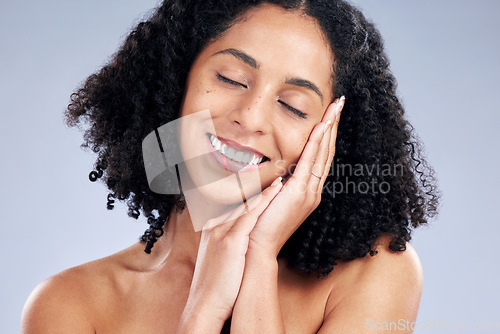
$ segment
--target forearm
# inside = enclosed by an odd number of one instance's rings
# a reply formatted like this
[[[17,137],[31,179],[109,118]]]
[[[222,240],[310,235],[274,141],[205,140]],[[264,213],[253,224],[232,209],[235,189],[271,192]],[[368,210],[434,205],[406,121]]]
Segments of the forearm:
[[[213,308],[211,309],[198,303],[188,300],[182,315],[177,329],[175,334],[207,333],[220,334],[224,321],[219,315],[215,313]]]
[[[245,270],[243,276],[242,285],[233,310],[231,329],[231,333],[243,333],[247,334],[256,333],[285,333],[281,310],[278,295],[278,264],[276,258],[270,258],[266,256],[260,256],[257,254],[252,254],[246,259]]]

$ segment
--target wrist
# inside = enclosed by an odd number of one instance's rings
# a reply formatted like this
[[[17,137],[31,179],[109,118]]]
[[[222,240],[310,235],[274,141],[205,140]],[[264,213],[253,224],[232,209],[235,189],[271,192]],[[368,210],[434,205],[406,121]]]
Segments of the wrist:
[[[260,269],[258,270],[275,271],[278,269],[278,263],[277,256],[273,252],[269,252],[255,248],[249,247],[246,255],[246,259],[245,272],[250,268],[258,267]]]
[[[254,261],[258,261],[267,264],[272,264],[277,263],[277,254],[280,253],[270,249],[267,249],[253,242],[250,242],[247,251],[246,256],[246,260]]]

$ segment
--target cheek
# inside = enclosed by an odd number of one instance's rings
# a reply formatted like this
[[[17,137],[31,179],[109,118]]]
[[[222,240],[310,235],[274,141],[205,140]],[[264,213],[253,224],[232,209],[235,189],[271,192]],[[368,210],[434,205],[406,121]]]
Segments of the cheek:
[[[199,96],[200,103],[204,105],[204,106],[212,111],[216,112],[221,109],[224,99],[220,96],[220,92],[216,87],[212,86],[213,87],[205,87],[201,93],[201,96]]]
[[[302,152],[306,144],[309,134],[305,131],[299,131],[292,134],[288,133],[290,132],[284,134],[281,138],[280,143],[283,144],[279,146],[282,153],[282,160],[276,161],[276,167],[278,168],[280,176],[286,177],[293,173],[300,158]]]
[[[307,142],[310,132],[311,131],[305,130],[299,130],[292,134],[289,132],[283,134],[283,139],[282,141],[285,146],[286,144],[286,154],[285,159],[287,162],[292,164],[297,163],[304,148]]]
[[[211,112],[220,109],[220,106],[216,103],[222,99],[216,97],[218,92],[216,88],[212,86],[204,85],[200,83],[194,86],[189,87],[186,94],[183,104],[182,109],[182,114],[185,115],[191,114],[202,110],[209,109]]]
[[[307,143],[309,135],[309,132],[301,132],[297,137],[297,141],[296,145],[297,149],[297,155],[296,159],[298,160],[299,159],[301,154]]]

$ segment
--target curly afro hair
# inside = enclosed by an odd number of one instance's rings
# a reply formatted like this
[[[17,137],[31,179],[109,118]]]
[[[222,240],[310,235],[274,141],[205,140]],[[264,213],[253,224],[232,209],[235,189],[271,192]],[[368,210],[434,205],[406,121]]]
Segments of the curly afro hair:
[[[112,209],[114,199],[126,201],[130,216],[137,219],[142,212],[150,226],[141,238],[147,254],[162,234],[164,225],[173,209],[184,210],[185,202],[182,195],[159,195],[149,189],[143,162],[141,144],[147,134],[178,117],[188,73],[193,62],[202,49],[228,29],[249,9],[264,3],[279,5],[286,10],[302,12],[316,19],[330,43],[335,59],[333,66],[334,97],[345,95],[347,99],[340,122],[332,171],[326,181],[321,203],[284,245],[279,255],[288,259],[290,265],[307,274],[318,271],[318,277],[329,275],[338,260],[350,260],[376,254],[375,240],[384,233],[391,236],[390,250],[403,251],[413,228],[426,223],[437,214],[439,194],[432,168],[425,162],[420,144],[412,126],[404,117],[404,109],[396,94],[396,82],[390,71],[381,36],[372,23],[367,20],[359,10],[342,0],[165,0],[147,20],[142,22],[131,32],[110,62],[97,73],[91,75],[71,97],[71,101],[65,113],[68,126],[86,125],[82,147],[97,153],[95,169],[89,176],[93,182],[101,177],[109,189],[108,209]],[[380,166],[386,166],[380,173]]]

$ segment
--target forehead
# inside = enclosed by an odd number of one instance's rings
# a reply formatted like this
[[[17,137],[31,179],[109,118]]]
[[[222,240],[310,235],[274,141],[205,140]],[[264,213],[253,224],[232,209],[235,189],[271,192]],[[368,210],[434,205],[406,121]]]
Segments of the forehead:
[[[281,77],[285,75],[306,78],[319,84],[327,97],[331,95],[334,56],[328,41],[319,25],[315,19],[299,11],[290,11],[274,5],[263,5],[248,11],[230,28],[204,49],[200,57],[209,57],[218,51],[230,48],[241,50],[256,59],[259,64],[259,70]]]

